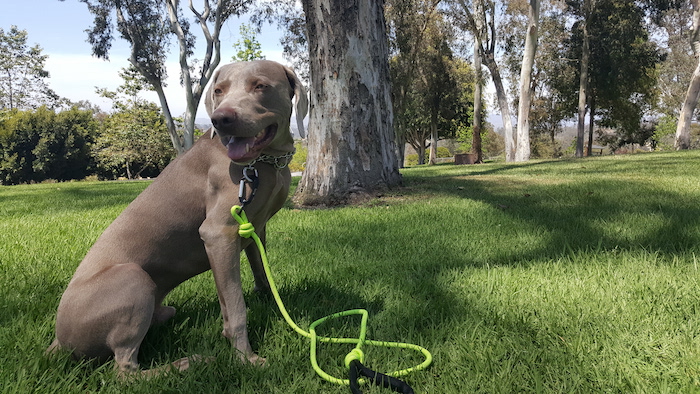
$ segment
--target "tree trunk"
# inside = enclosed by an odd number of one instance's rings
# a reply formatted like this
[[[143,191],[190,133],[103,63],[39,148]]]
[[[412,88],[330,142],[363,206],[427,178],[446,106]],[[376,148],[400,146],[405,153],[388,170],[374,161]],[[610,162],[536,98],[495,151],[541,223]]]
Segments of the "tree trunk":
[[[126,165],[127,179],[130,180],[132,179],[132,177],[130,169],[130,164],[128,160],[126,161]]]
[[[419,146],[417,150],[418,154],[418,165],[422,165],[425,164],[425,159],[426,147],[424,142],[423,144],[419,145]]]
[[[394,142],[393,115],[389,82],[388,49],[383,10],[384,0],[302,0],[306,18],[311,64],[311,106],[309,130],[307,166],[296,193],[295,201],[304,205],[339,205],[370,196],[401,183]]]
[[[504,130],[505,152],[506,161],[513,161],[515,157],[515,142],[513,138],[513,129],[511,116],[507,96],[503,85],[498,66],[495,60],[495,43],[497,31],[495,20],[495,11],[493,2],[489,3],[491,13],[488,25],[485,20],[486,16],[484,0],[473,1],[474,12],[473,15],[465,0],[458,0],[466,18],[466,25],[473,35],[475,39],[475,45],[486,66],[489,70],[495,87]],[[488,39],[489,30],[491,35],[491,40]],[[488,43],[488,49],[485,48],[485,43]]]
[[[430,140],[429,165],[435,165],[437,162],[438,135],[438,108],[434,107],[431,111],[431,116],[430,129],[431,131],[430,136]]]
[[[579,86],[578,117],[578,122],[576,148],[575,157],[583,157],[583,148],[585,129],[585,123],[586,107],[588,91],[588,77],[590,50],[588,23],[591,10],[591,2],[594,0],[585,0],[584,6],[585,8],[583,26],[583,42]]]
[[[695,56],[698,62],[691,79],[679,117],[674,143],[676,150],[684,150],[690,148],[690,126],[698,101],[700,94],[700,0],[692,0],[693,12],[693,18],[692,45]]]
[[[483,163],[482,142],[481,134],[482,122],[482,88],[483,78],[481,57],[478,43],[475,40],[474,47],[474,59],[473,59],[475,74],[474,99],[474,120],[472,134],[472,147],[471,152],[477,155],[476,163]]]
[[[529,117],[531,98],[532,70],[533,70],[538,38],[539,0],[530,0],[528,30],[526,36],[523,59],[521,69],[519,102],[515,161],[528,161],[530,157]]]
[[[700,57],[698,63],[698,64],[693,73],[691,81],[689,85],[678,121],[674,145],[676,150],[684,150],[690,148],[690,127],[695,109],[697,107],[698,99],[700,95]]]
[[[487,53],[484,57],[485,63],[491,74],[495,89],[503,123],[504,132],[505,148],[506,161],[511,162],[515,160],[515,142],[513,136],[513,129],[511,113],[506,92],[502,82],[499,69],[492,53]]]
[[[399,168],[404,168],[405,156],[406,142],[406,138],[404,133],[395,133],[396,150],[397,162]]]
[[[586,152],[586,156],[592,156],[592,146],[593,138],[594,124],[596,109],[595,104],[595,98],[590,96],[589,111],[589,127],[588,140]]]
[[[184,128],[181,143],[182,152],[188,150],[193,146],[196,116],[197,112],[204,90],[214,71],[220,62],[220,42],[219,37],[222,24],[228,17],[223,9],[231,6],[221,0],[217,0],[215,16],[211,18],[212,11],[208,1],[204,2],[202,12],[197,11],[190,1],[190,9],[195,15],[195,20],[199,22],[204,37],[206,41],[206,50],[201,65],[201,71],[198,79],[193,81],[191,74],[191,67],[187,62],[191,48],[188,48],[187,38],[177,16],[179,5],[179,0],[168,0],[166,4],[171,25],[171,29],[178,38],[179,50],[179,62],[187,104],[184,116]],[[213,18],[213,33],[209,28],[208,24]]]
[[[179,156],[186,151],[182,140],[178,133],[176,125],[171,113],[163,88],[159,81],[151,83],[156,92],[160,102],[162,111],[165,119],[166,127],[170,136],[173,147]]]

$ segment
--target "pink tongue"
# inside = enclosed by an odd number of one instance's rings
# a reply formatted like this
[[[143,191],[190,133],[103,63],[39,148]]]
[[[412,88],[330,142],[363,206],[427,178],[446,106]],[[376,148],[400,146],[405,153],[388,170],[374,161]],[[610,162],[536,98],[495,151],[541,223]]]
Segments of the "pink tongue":
[[[233,137],[227,146],[228,150],[228,156],[232,161],[239,162],[247,162],[252,160],[256,157],[256,153],[252,149],[254,145],[255,139],[254,137],[245,138]],[[246,145],[249,145],[251,149],[246,153]]]

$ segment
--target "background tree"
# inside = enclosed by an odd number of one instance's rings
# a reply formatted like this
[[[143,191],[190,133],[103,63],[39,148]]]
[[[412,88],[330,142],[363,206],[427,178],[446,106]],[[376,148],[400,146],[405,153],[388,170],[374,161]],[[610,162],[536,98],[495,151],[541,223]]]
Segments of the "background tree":
[[[489,71],[493,80],[504,129],[505,151],[506,161],[514,161],[516,148],[509,102],[502,78],[500,69],[496,59],[496,54],[498,37],[497,14],[497,3],[493,0],[474,0],[470,3],[466,0],[454,0],[453,12],[456,16],[455,21],[462,29],[471,33],[478,47],[481,58]]]
[[[692,26],[693,10],[690,2],[683,2],[678,9],[668,10],[661,19],[660,30],[652,35],[662,39],[657,39],[657,43],[664,52],[665,59],[659,66],[659,75],[658,79],[659,99],[657,110],[670,118],[678,118],[681,110],[688,86],[688,82],[692,77],[694,69],[698,62],[695,57],[691,43],[693,24]],[[674,120],[674,135],[677,124]],[[696,111],[692,118],[698,116]]]
[[[530,142],[529,131],[530,125],[529,120],[530,116],[531,98],[534,93],[534,85],[532,82],[532,76],[537,48],[540,4],[539,0],[530,0],[528,10],[528,21],[520,75],[518,115],[515,161],[527,161],[530,157]]]
[[[251,13],[250,21],[259,31],[266,22],[279,25],[282,35],[279,39],[283,49],[283,57],[291,63],[297,75],[303,81],[310,81],[309,66],[309,48],[307,36],[306,19],[303,8],[300,1],[278,0],[256,0],[254,9]]]
[[[308,141],[308,163],[295,196],[297,203],[314,205],[332,205],[346,203],[358,195],[365,196],[399,184],[401,179],[395,154],[392,105],[389,83],[388,51],[383,0],[302,0],[306,19],[311,62],[311,106]]]
[[[437,157],[437,143],[439,139],[453,137],[457,127],[452,122],[457,114],[471,110],[471,102],[465,104],[465,108],[455,108],[456,100],[460,100],[464,92],[456,80],[456,67],[451,47],[452,33],[441,14],[436,11],[437,1],[395,1],[387,6],[391,34],[390,44],[394,53],[390,63],[392,93],[397,141],[408,142],[418,153],[418,164],[424,164],[424,155],[426,148],[430,147],[429,164],[435,164]],[[426,139],[430,139],[430,143],[426,145]]]
[[[700,94],[700,0],[690,0],[693,8],[691,39],[691,46],[697,61],[696,67],[692,74],[681,110],[677,127],[675,141],[675,148],[679,150],[690,148],[690,124],[697,105]]]
[[[561,47],[569,36],[566,26],[567,19],[562,3],[557,1],[542,1],[538,25],[538,40],[530,83],[530,93],[531,101],[528,114],[530,151],[531,156],[540,158],[557,157],[561,151],[555,137],[562,129],[561,125],[563,120],[572,116],[565,107],[561,93],[557,91],[551,80],[565,70],[574,70],[570,65],[571,60],[562,57]],[[504,39],[503,60],[510,87],[519,87],[524,56],[524,43],[529,21],[529,3],[521,0],[508,3],[507,13],[502,32]],[[511,92],[515,106],[520,107],[520,89],[512,89]]]
[[[261,44],[257,41],[255,29],[250,25],[243,24],[239,27],[239,31],[241,38],[233,45],[234,49],[238,49],[236,55],[232,57],[232,61],[249,61],[261,59],[265,59],[266,58],[262,55]]]
[[[570,111],[579,115],[579,123],[576,156],[583,155],[583,137],[581,133],[582,115],[588,113],[588,154],[593,142],[593,128],[595,124],[614,129],[619,133],[628,134],[639,131],[643,114],[648,112],[656,99],[656,68],[662,58],[654,43],[649,40],[648,26],[645,22],[645,11],[639,4],[630,0],[596,0],[587,18],[583,17],[572,26],[570,36],[562,47],[563,51],[559,57],[563,59],[578,59],[578,64],[566,61],[550,81],[569,104]],[[579,13],[590,0],[585,0],[577,5],[570,1],[569,7],[578,6]],[[582,104],[582,91],[585,99]],[[582,67],[586,62],[589,67]]]
[[[476,79],[476,74],[472,64],[466,60],[458,57],[454,57],[450,65],[451,80],[453,87],[448,92],[445,102],[446,106],[443,111],[443,116],[447,116],[446,120],[449,124],[445,127],[449,132],[448,138],[454,138],[463,144],[455,151],[467,151],[474,153],[473,145],[474,143],[474,133],[477,132],[476,125],[476,92],[478,83]],[[482,106],[482,117],[484,114],[484,110]],[[479,135],[479,144],[482,139]]]
[[[483,87],[485,82],[483,75],[482,62],[479,43],[474,39],[473,49],[474,87],[474,94],[473,123],[470,153],[476,154],[476,158],[475,163],[483,163],[482,135],[485,116],[484,112],[483,97]]]
[[[179,0],[150,0],[132,1],[110,0],[79,0],[86,4],[94,17],[93,27],[88,31],[88,41],[92,44],[93,54],[100,58],[108,59],[108,55],[114,36],[114,29],[131,45],[130,63],[144,77],[157,93],[173,146],[177,152],[181,153],[190,148],[194,142],[195,122],[196,114],[204,89],[220,61],[220,43],[219,36],[223,23],[233,15],[239,15],[246,10],[251,0],[218,0],[214,3],[209,0],[203,0],[201,10],[196,9],[192,1],[189,2],[189,9],[194,17],[195,23],[199,25],[206,41],[204,57],[201,61],[194,61],[195,36],[190,31],[192,16],[185,17]],[[171,38],[175,38],[179,48],[179,61],[181,73],[181,82],[185,90],[187,107],[184,116],[184,131],[179,135],[177,124],[170,110],[164,91],[166,74],[165,63]]]
[[[43,105],[54,107],[61,101],[54,91],[50,89],[46,81],[49,77],[49,72],[44,69],[45,62],[48,56],[42,54],[42,48],[38,45],[28,47],[28,33],[24,30],[20,30],[15,26],[11,26],[10,30],[6,31],[0,28],[0,109],[26,109],[37,108]]]
[[[576,7],[575,2],[572,9],[579,11],[581,18],[578,25],[581,35],[581,53],[579,67],[578,83],[577,122],[577,128],[576,149],[575,153],[576,157],[583,157],[583,147],[585,128],[585,120],[589,98],[589,87],[590,83],[589,74],[591,53],[590,44],[590,21],[596,0],[583,0],[583,7]],[[594,114],[591,113],[589,127],[593,130]]]
[[[98,174],[101,178],[114,179],[121,177],[132,179],[144,177],[157,176],[174,157],[174,151],[167,136],[164,118],[158,105],[140,100],[119,111],[115,112],[103,120],[100,130],[100,134],[96,141],[93,149],[97,165]]]
[[[456,88],[451,71],[453,59],[452,51],[449,45],[450,38],[448,37],[447,26],[440,17],[428,27],[427,44],[423,49],[423,54],[418,68],[419,78],[424,84],[421,90],[425,98],[425,105],[422,109],[429,114],[430,139],[429,164],[434,165],[437,161],[437,152],[441,120],[451,117],[444,112],[450,106],[447,100],[449,91]]]
[[[437,9],[440,0],[391,0],[386,3],[387,34],[389,38],[392,99],[394,114],[394,124],[398,153],[399,165],[403,167],[406,143],[410,141],[411,146],[419,153],[419,163],[423,164],[425,151],[428,128],[418,129],[415,125],[417,121],[416,115],[412,109],[419,103],[415,88],[419,68],[418,64],[419,54],[424,53],[427,48],[426,35],[429,26],[438,18]]]
[[[113,112],[102,120],[99,135],[94,144],[93,151],[97,165],[98,175],[102,178],[115,179],[122,176],[132,179],[144,176],[157,176],[173,158],[175,154],[166,132],[165,118],[158,106],[139,97],[139,93],[150,87],[141,74],[133,68],[121,70],[120,75],[125,82],[115,91],[109,91],[105,89],[97,89],[100,95],[112,100]]]

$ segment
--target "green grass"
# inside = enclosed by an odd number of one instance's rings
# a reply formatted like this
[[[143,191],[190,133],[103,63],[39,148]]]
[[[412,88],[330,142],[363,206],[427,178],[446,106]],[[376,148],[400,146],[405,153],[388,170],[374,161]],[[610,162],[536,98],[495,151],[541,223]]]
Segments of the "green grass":
[[[434,365],[405,378],[418,393],[610,392],[655,393],[700,392],[700,151],[508,164],[420,167],[404,169],[404,186],[362,206],[322,210],[283,209],[268,225],[268,244],[273,273],[290,314],[302,327],[330,313],[355,308],[369,309],[369,339],[413,342],[427,348],[434,354]],[[218,357],[211,364],[199,364],[184,373],[123,383],[116,379],[111,364],[74,363],[66,357],[45,358],[43,352],[53,338],[53,323],[59,298],[80,260],[97,236],[148,183],[62,183],[0,188],[0,392],[136,392],[347,393],[348,389],[327,383],[316,376],[308,362],[308,342],[289,329],[270,298],[253,294],[250,269],[243,269],[252,345],[270,364],[263,369],[241,364],[221,333],[221,316],[210,272],[184,283],[165,300],[179,310],[173,320],[148,332],[139,356],[144,367],[160,365],[194,353]],[[383,371],[405,368],[421,362],[412,352],[367,348],[367,366]],[[325,369],[340,377],[346,346],[322,345],[320,360]],[[351,337],[356,332],[355,320],[329,326],[327,332]],[[388,390],[365,386],[365,393],[382,393]]]

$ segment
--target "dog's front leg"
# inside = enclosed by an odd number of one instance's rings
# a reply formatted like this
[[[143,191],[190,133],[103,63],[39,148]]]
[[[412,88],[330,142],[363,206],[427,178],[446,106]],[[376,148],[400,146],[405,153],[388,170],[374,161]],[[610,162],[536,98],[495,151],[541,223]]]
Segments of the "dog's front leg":
[[[231,340],[233,344],[241,353],[241,358],[255,364],[262,364],[265,360],[254,353],[248,339],[246,309],[241,283],[240,270],[240,263],[241,241],[238,235],[238,226],[229,224],[223,225],[215,225],[205,221],[200,229],[200,234],[204,243],[214,278],[223,317],[223,335]]]

